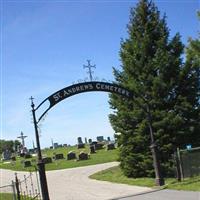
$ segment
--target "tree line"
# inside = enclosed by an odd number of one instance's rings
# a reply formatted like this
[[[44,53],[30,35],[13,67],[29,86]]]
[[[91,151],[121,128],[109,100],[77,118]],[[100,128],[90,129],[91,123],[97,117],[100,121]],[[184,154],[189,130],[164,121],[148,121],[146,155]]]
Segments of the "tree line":
[[[0,152],[2,155],[3,151],[7,150],[5,149],[9,150],[11,152],[12,152],[16,151],[19,145],[21,145],[21,143],[17,140],[0,140]]]

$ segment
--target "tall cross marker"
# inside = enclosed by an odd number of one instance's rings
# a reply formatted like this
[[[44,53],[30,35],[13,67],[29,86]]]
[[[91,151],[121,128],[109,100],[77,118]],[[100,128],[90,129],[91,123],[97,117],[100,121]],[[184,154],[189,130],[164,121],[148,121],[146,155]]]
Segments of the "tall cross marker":
[[[88,68],[88,72],[87,72],[89,75],[90,81],[94,80],[93,79],[92,75],[94,72],[90,69],[95,68],[96,68],[96,65],[92,65],[90,64],[90,60],[87,60],[88,64],[89,65],[83,65],[83,68]]]
[[[22,140],[22,145],[24,149],[25,146],[25,140],[24,140],[27,136],[24,135],[22,131],[21,134],[21,136],[16,137],[19,138]]]

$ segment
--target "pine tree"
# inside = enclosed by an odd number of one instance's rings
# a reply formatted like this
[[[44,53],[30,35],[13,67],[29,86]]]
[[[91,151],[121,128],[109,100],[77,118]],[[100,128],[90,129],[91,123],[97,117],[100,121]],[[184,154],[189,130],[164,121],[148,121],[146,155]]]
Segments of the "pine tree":
[[[114,68],[114,74],[117,84],[124,86],[134,93],[134,97],[131,101],[115,95],[110,95],[110,102],[111,108],[115,111],[110,116],[111,123],[115,132],[121,133],[118,137],[118,143],[120,147],[120,154],[121,168],[126,176],[131,177],[154,176],[152,154],[149,146],[153,143],[157,145],[160,153],[160,159],[165,175],[170,175],[172,171],[170,159],[174,150],[182,141],[177,140],[182,138],[177,136],[183,133],[177,129],[183,124],[183,120],[174,108],[177,101],[177,92],[179,87],[180,73],[181,75],[183,65],[181,57],[184,47],[180,40],[180,35],[176,34],[172,39],[169,39],[169,30],[166,24],[166,16],[161,18],[160,13],[155,5],[152,1],[145,0],[141,0],[136,7],[131,10],[130,19],[128,26],[128,38],[121,42],[120,56],[122,64],[122,69],[118,70]],[[154,141],[152,141],[151,134],[151,130],[154,137]]]
[[[200,32],[199,37],[196,39],[189,38],[188,45],[186,49],[186,61],[181,71],[179,79],[179,86],[176,90],[177,94],[177,98],[175,108],[177,114],[182,118],[183,122],[179,129],[183,133],[179,136],[182,136],[182,143],[183,141],[182,148],[186,144],[191,144],[195,147],[200,146],[200,139],[199,135],[200,131]],[[198,14],[200,20],[200,11]]]

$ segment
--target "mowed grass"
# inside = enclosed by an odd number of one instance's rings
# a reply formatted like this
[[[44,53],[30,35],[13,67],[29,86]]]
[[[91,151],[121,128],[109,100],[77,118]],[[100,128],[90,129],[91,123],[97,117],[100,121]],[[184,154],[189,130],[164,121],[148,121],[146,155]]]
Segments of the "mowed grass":
[[[0,200],[13,200],[13,194],[9,193],[0,193]],[[22,195],[22,199],[29,200],[33,199],[28,197],[23,196]]]
[[[13,195],[9,193],[0,193],[0,200],[13,200]]]
[[[155,187],[155,180],[152,178],[129,178],[125,176],[124,175],[121,170],[120,167],[116,166],[118,167],[114,167],[101,171],[90,176],[90,178],[99,180],[126,184],[139,186],[154,187]],[[200,176],[196,176],[198,177],[194,177],[183,180],[185,181],[179,182],[173,178],[169,178],[165,179],[166,186],[165,184],[164,188],[180,190],[195,191],[200,191]]]
[[[46,170],[56,170],[70,168],[78,167],[83,166],[92,165],[109,162],[116,161],[118,157],[118,149],[107,151],[105,149],[99,150],[97,150],[95,154],[91,154],[89,159],[88,160],[80,161],[72,160],[68,160],[66,159],[68,151],[72,151],[76,152],[76,156],[77,155],[82,151],[86,153],[89,153],[89,146],[85,146],[87,147],[83,149],[78,149],[74,146],[75,147],[64,147],[53,150],[54,149],[47,149],[42,151],[43,158],[44,157],[53,157],[55,153],[56,154],[62,153],[63,154],[65,159],[57,160],[52,163],[48,164],[45,165]],[[24,159],[22,158],[17,158],[17,160],[18,161],[9,163],[3,162],[0,163],[0,168],[13,170],[20,171],[34,171],[35,169],[36,164],[37,160],[37,157],[34,157],[30,159],[26,159],[31,161],[33,166],[24,168],[22,164],[21,163]]]
[[[13,200],[13,195],[8,193],[0,193],[0,200]]]

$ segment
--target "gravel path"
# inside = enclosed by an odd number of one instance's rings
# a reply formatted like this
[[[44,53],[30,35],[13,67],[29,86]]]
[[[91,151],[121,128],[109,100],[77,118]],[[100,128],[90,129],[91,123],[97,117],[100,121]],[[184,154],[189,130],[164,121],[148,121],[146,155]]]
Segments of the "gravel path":
[[[105,169],[113,166],[117,166],[119,164],[116,162],[108,163],[76,168],[60,170],[50,171],[46,172],[50,197],[51,200],[107,200],[135,194],[147,191],[151,191],[151,189],[146,187],[130,186],[123,184],[118,184],[102,181],[93,180],[87,177],[92,174]],[[14,171],[0,169],[0,179],[1,181],[0,186],[10,184],[14,177]],[[25,172],[18,172],[18,178],[23,179]],[[36,179],[32,180],[36,183]]]

